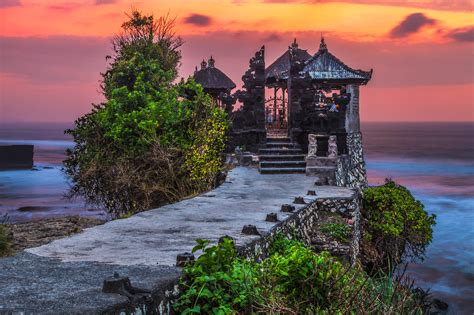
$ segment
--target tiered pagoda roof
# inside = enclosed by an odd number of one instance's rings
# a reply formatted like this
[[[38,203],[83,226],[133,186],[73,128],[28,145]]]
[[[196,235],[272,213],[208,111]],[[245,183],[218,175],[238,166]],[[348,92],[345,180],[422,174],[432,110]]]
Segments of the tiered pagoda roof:
[[[277,81],[280,79],[286,80],[288,78],[288,74],[290,67],[290,59],[289,50],[287,50],[269,66],[265,70],[265,77],[268,82],[272,82]],[[307,51],[308,50],[299,49],[295,39],[293,43],[292,42],[292,47],[295,48],[295,52],[298,59],[304,61],[312,57]]]
[[[204,89],[215,90],[231,90],[235,88],[236,84],[225,74],[222,71],[215,67],[215,60],[211,57],[206,64],[206,62],[204,59],[201,63],[201,70],[196,69],[194,73],[194,80],[198,83],[202,85]]]
[[[305,61],[305,65],[301,73],[309,75],[313,81],[340,83],[352,83],[365,84],[372,78],[372,70],[368,71],[358,70],[352,69],[328,51],[324,38],[321,38],[320,48],[319,49],[314,56]]]

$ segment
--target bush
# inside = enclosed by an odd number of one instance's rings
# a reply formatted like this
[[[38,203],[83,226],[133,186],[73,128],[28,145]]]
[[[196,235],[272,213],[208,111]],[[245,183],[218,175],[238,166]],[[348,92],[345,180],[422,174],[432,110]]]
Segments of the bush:
[[[432,241],[432,228],[435,223],[435,215],[430,215],[425,211],[422,203],[414,198],[407,188],[397,184],[388,179],[384,185],[376,187],[371,187],[365,190],[363,196],[363,205],[361,213],[363,218],[363,236],[362,245],[363,263],[370,269],[376,270],[380,268],[385,269],[394,267],[401,262],[403,257],[414,259],[422,258],[426,247]]]
[[[129,16],[130,20],[123,24],[123,34],[115,37],[114,42],[115,57],[103,77],[102,88],[107,101],[94,107],[92,112],[76,120],[74,129],[65,131],[73,136],[76,146],[67,152],[67,158],[64,162],[64,171],[71,181],[70,197],[81,196],[89,203],[105,207],[110,212],[118,216],[147,209],[178,200],[185,196],[208,189],[214,184],[216,175],[222,167],[221,154],[225,145],[225,133],[229,125],[225,112],[213,105],[210,96],[204,93],[202,87],[191,80],[174,84],[180,55],[179,48],[181,40],[173,34],[173,21],[165,17],[158,20],[135,11]]]
[[[271,246],[270,256],[260,263],[238,257],[230,239],[210,248],[208,241],[198,240],[198,244],[192,251],[203,250],[202,255],[193,263],[184,268],[181,283],[181,295],[173,306],[174,310],[181,314],[201,313],[206,314],[326,314],[348,314],[359,313],[361,309],[368,313],[389,314],[421,314],[422,310],[416,296],[412,292],[410,287],[400,281],[400,278],[394,280],[389,276],[371,279],[359,268],[349,268],[325,252],[317,254],[300,242],[277,236]]]
[[[10,254],[11,250],[10,249],[12,240],[11,239],[11,235],[10,231],[6,225],[0,224],[0,257],[6,256]]]

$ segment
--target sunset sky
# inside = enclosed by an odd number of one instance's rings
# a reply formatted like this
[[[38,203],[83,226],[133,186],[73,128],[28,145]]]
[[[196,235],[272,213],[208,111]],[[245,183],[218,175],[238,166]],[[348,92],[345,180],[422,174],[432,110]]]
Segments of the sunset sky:
[[[90,110],[92,102],[102,101],[98,89],[99,73],[106,68],[105,56],[111,53],[110,37],[118,32],[127,12],[133,7],[147,14],[176,16],[177,32],[185,41],[180,76],[188,77],[203,58],[214,57],[217,67],[229,75],[240,89],[242,85],[241,77],[247,68],[249,58],[265,43],[267,65],[284,52],[294,38],[312,55],[317,50],[321,34],[325,37],[329,50],[351,67],[367,70],[374,68],[374,77],[361,91],[361,120],[366,121],[474,121],[474,21],[472,12],[474,0],[373,0],[340,1],[322,0],[226,0],[222,1],[200,0],[146,0],[138,1],[116,0],[0,0],[0,122],[31,121],[71,121]]]

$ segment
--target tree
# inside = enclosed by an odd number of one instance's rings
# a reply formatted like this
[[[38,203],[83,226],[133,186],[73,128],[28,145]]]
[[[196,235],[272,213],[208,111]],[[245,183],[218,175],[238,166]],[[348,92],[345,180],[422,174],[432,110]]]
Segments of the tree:
[[[391,180],[387,180],[385,184],[377,187],[370,187],[364,191],[363,197],[362,218],[363,233],[362,246],[362,261],[369,271],[375,272],[379,269],[393,268],[402,261],[403,257],[411,259],[419,259],[423,257],[427,245],[431,243],[432,237],[432,228],[435,223],[436,215],[429,215],[420,201],[416,200],[407,188],[398,184]]]
[[[123,33],[114,38],[113,45],[115,54],[109,67],[103,75],[102,87],[106,101],[93,107],[92,111],[76,120],[74,129],[65,131],[73,136],[76,146],[67,152],[67,158],[64,162],[64,171],[71,181],[70,197],[81,196],[89,203],[105,207],[111,213],[121,215],[135,212],[178,200],[183,197],[211,187],[217,174],[222,168],[221,154],[225,144],[225,134],[228,124],[225,112],[213,105],[209,96],[203,92],[202,87],[191,80],[174,83],[181,54],[179,48],[182,42],[173,32],[174,21],[166,16],[157,20],[152,16],[146,16],[134,10],[129,16],[129,20],[122,25]]]

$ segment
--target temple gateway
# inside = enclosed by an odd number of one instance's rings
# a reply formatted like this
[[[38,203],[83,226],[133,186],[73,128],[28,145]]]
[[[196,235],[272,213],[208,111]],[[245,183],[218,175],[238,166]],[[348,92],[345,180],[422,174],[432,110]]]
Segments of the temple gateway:
[[[367,183],[360,128],[359,107],[359,87],[368,83],[372,76],[372,70],[368,71],[352,69],[330,52],[322,37],[318,51],[312,56],[305,50],[299,48],[296,39],[283,54],[267,67],[265,65],[265,46],[261,47],[249,61],[249,68],[242,77],[243,88],[232,93],[236,85],[230,78],[217,68],[212,57],[207,62],[203,60],[200,69],[195,71],[194,78],[212,97],[216,105],[225,109],[232,120],[232,127],[229,136],[229,150],[239,149],[258,153],[259,161],[259,169],[262,174],[289,173],[304,173],[317,178],[317,184],[365,188]]]

